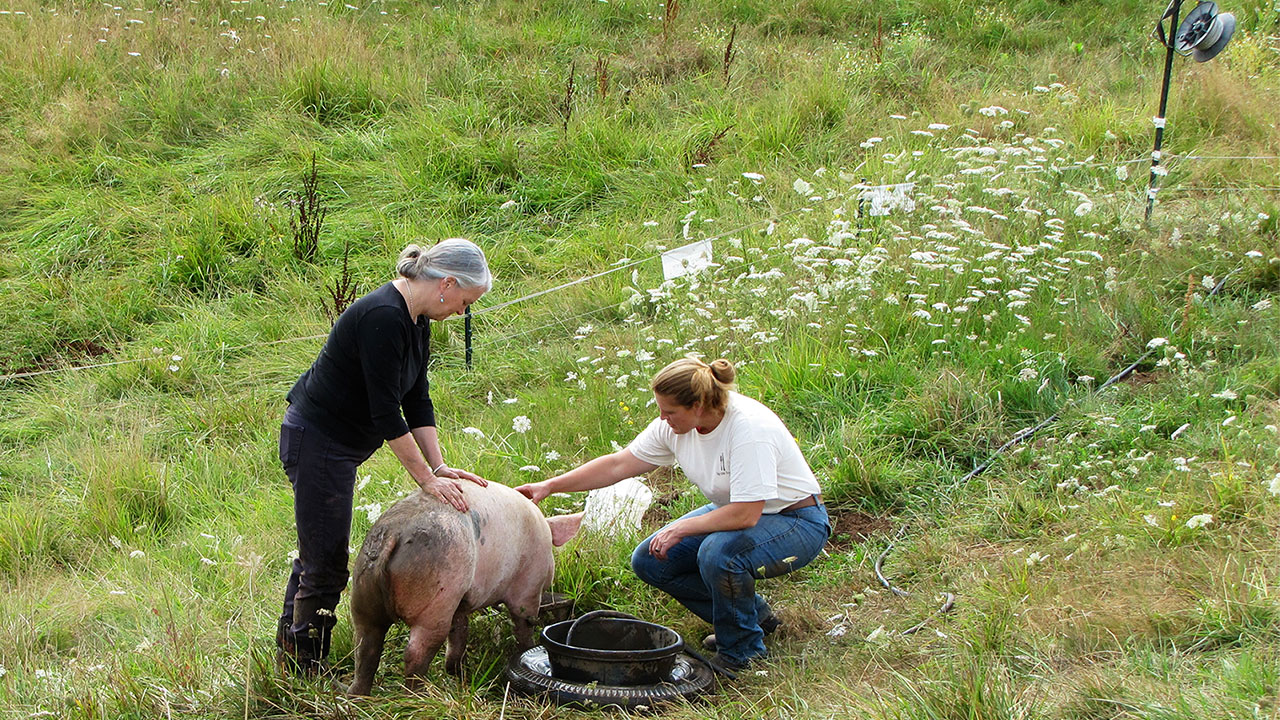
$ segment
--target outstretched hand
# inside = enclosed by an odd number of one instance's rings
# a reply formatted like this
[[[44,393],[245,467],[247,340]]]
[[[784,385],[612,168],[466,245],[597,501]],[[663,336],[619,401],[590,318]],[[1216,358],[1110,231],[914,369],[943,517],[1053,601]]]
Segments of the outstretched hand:
[[[525,496],[535,503],[539,503],[552,493],[545,482],[530,483],[514,487],[516,491]]]

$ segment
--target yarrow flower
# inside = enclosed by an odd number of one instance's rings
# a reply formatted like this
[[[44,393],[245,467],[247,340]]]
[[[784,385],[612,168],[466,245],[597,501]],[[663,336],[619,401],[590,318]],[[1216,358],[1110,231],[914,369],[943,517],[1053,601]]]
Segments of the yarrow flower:
[[[486,437],[484,432],[478,428],[472,427],[466,427],[461,431],[465,434],[471,435],[481,439],[483,439]]]
[[[527,416],[521,415],[514,418],[512,423],[512,427],[515,432],[523,434],[527,432],[532,426],[531,420]]]
[[[1213,516],[1210,514],[1197,514],[1188,519],[1185,524],[1188,529],[1197,529],[1205,527],[1209,525],[1213,522]]]

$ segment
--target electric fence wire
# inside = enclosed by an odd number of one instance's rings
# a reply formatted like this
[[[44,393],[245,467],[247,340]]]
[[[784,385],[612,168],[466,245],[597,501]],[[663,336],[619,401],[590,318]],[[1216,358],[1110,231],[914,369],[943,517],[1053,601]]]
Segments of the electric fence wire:
[[[661,253],[626,262],[606,270],[472,312],[473,317],[483,315],[622,271],[661,257]],[[0,376],[0,383],[65,372],[73,372],[145,362],[154,359],[154,355],[74,366],[5,374]],[[1064,166],[1054,165],[1013,171],[1018,174],[1042,172],[1054,172],[1085,167],[1109,167],[1146,162],[1148,157],[1109,163],[1075,163]],[[702,241],[715,241],[766,223],[774,223],[791,215],[813,210],[806,205],[771,217],[750,222],[714,236],[707,237]],[[1172,187],[1159,188],[1162,193],[1210,191],[1225,192],[1280,191],[1280,186],[1226,187]],[[244,350],[291,342],[324,339],[328,334],[320,334],[216,348],[222,352]],[[1189,155],[1169,157],[1186,160],[1277,160],[1280,156],[1225,156]],[[907,182],[876,185],[861,184],[850,186],[850,190],[866,190],[911,184]],[[563,324],[560,321],[511,335],[507,339]],[[602,306],[577,316],[592,314],[611,306]],[[479,345],[487,347],[498,340],[492,340]],[[190,352],[208,352],[215,348],[210,348]]]
[[[661,253],[628,262],[605,271],[580,278],[473,312],[473,317],[485,314],[545,295],[563,290],[662,257]],[[65,367],[5,374],[0,376],[0,382],[11,382],[17,380],[66,372],[73,372],[146,362],[161,356],[154,355]],[[299,342],[326,338],[328,334],[319,334],[237,345],[187,351],[193,353],[219,351],[225,353],[292,342]],[[767,223],[773,223],[795,214],[813,210],[806,205],[782,213],[743,224],[728,231],[697,241],[707,242],[724,238]],[[559,318],[555,323],[510,335],[516,337],[562,324],[567,318]],[[593,314],[613,305],[600,307],[582,314]]]
[[[478,310],[472,313],[473,317],[489,313],[548,294],[553,293],[651,261],[663,257],[661,253],[630,261],[604,271],[577,279],[549,288]],[[750,222],[713,236],[709,236],[696,242],[710,242],[727,237],[766,223],[773,223],[795,214],[813,210],[806,205],[767,218]]]

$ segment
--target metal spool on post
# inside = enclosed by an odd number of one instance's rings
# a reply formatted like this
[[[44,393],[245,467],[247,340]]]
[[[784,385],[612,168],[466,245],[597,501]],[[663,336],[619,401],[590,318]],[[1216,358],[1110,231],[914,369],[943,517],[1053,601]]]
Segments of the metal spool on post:
[[[1172,0],[1155,27],[1153,34],[1166,49],[1166,54],[1158,113],[1154,120],[1156,127],[1144,221],[1150,220],[1157,192],[1158,176],[1164,173],[1160,172],[1161,151],[1166,119],[1167,102],[1170,88],[1174,54],[1190,55],[1198,62],[1206,62],[1217,56],[1226,46],[1235,31],[1236,21],[1232,13],[1219,13],[1216,2],[1202,1],[1179,23],[1182,0]],[[1171,19],[1168,33],[1164,27],[1164,19]]]

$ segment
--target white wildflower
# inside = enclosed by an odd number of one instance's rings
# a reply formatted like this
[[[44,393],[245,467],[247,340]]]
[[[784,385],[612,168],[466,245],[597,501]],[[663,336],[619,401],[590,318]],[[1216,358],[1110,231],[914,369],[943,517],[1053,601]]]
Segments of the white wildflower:
[[[1168,344],[1168,339],[1161,337],[1157,337],[1150,340],[1147,344],[1147,348],[1151,349],[1155,349],[1164,346]]]
[[[1272,301],[1269,299],[1264,299],[1250,306],[1254,311],[1262,311],[1268,309],[1272,306]]]
[[[1230,389],[1225,389],[1220,392],[1212,394],[1212,397],[1227,400],[1234,400],[1238,397],[1236,392]]]
[[[1120,181],[1126,181],[1129,177],[1129,169],[1127,165],[1121,165],[1116,168],[1115,174],[1116,178]]]
[[[1188,519],[1185,525],[1190,529],[1196,529],[1205,527],[1213,523],[1213,516],[1210,514],[1197,514]]]
[[[764,180],[764,176],[761,174],[753,172],[742,173],[742,176],[747,179],[752,181],[753,183],[758,184]]]
[[[533,427],[531,421],[527,416],[521,415],[513,418],[512,427],[515,432],[523,434]]]
[[[1159,525],[1158,519],[1154,515],[1150,514],[1145,514],[1142,519],[1149,525],[1154,527],[1158,527]]]
[[[560,459],[561,454],[554,450],[550,450],[545,453],[544,458],[549,462],[553,462]]]
[[[540,468],[535,465],[526,465],[519,468],[519,471],[524,472],[529,472],[536,473],[541,472]]]
[[[797,194],[808,196],[813,192],[813,185],[802,179],[796,179],[793,183],[793,189]]]
[[[471,435],[476,437],[480,439],[484,439],[486,437],[485,433],[481,430],[475,427],[466,427],[461,431],[465,434]]]
[[[144,551],[140,550],[133,550],[128,557],[132,558],[137,559],[145,557]]]
[[[1280,497],[1280,472],[1277,472],[1275,476],[1268,482],[1268,490],[1272,495]]]

